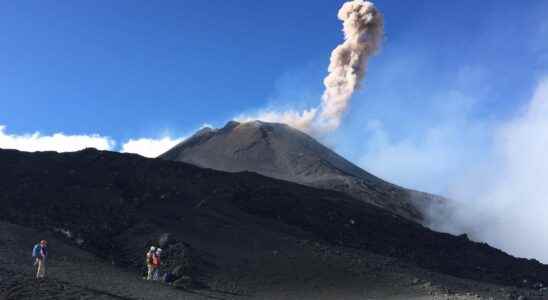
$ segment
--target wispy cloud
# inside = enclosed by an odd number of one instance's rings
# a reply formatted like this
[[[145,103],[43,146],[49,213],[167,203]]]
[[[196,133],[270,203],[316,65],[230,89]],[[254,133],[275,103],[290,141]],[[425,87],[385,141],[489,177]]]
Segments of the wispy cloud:
[[[172,138],[172,137],[168,136],[156,139],[150,138],[145,138],[131,139],[126,142],[122,145],[121,152],[128,153],[132,153],[141,155],[145,157],[153,158],[157,157],[184,140],[185,137]]]
[[[173,147],[185,140],[191,134],[174,137],[169,134],[165,134],[158,138],[154,138],[146,137],[130,139],[122,144],[120,151],[124,153],[132,153],[141,155],[145,157],[155,158],[164,153]],[[197,129],[199,130],[205,128],[213,128],[213,125],[208,123],[204,123]]]
[[[114,140],[108,137],[96,134],[88,135],[68,135],[60,132],[50,135],[43,135],[39,132],[35,132],[30,134],[9,134],[6,130],[6,125],[0,125],[0,148],[9,149],[15,149],[25,151],[52,151],[63,152],[76,151],[91,147],[103,150],[113,150],[116,144]]]
[[[234,119],[240,122],[245,122],[257,120],[268,122],[281,123],[288,124],[296,128],[306,132],[311,132],[310,124],[314,121],[317,111],[316,107],[311,109],[308,109],[301,112],[294,110],[279,111],[273,110],[263,110],[259,111],[255,114],[249,115],[240,115]]]

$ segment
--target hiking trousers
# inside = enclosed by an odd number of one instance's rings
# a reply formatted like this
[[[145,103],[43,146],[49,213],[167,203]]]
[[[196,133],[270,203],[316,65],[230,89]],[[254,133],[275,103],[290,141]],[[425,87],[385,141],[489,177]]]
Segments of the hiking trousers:
[[[154,269],[152,278],[155,282],[156,281],[160,280],[160,272],[159,267],[154,267]]]
[[[152,265],[151,264],[147,264],[147,280],[152,280],[154,275],[155,271],[156,268]]]
[[[37,259],[37,269],[36,278],[44,278],[46,274],[46,266],[45,259]]]

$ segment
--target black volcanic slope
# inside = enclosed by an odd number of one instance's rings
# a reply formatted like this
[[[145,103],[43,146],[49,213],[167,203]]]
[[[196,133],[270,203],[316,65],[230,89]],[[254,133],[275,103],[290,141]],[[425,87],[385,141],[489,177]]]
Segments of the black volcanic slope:
[[[161,238],[160,243],[173,244],[169,252],[181,248],[188,252],[190,248],[210,249],[210,256],[198,254],[193,265],[215,273],[215,268],[210,264],[245,257],[255,249],[265,249],[276,246],[272,237],[280,233],[300,239],[366,250],[387,256],[402,258],[430,270],[481,281],[511,285],[521,285],[524,281],[548,283],[548,267],[533,260],[517,259],[485,244],[472,242],[465,237],[457,237],[432,231],[378,207],[333,191],[323,190],[272,179],[253,173],[227,173],[206,169],[183,163],[88,149],[80,152],[60,154],[50,152],[30,153],[0,149],[0,220],[37,229],[62,232],[76,245],[122,266],[141,266],[144,249],[156,234],[168,232],[174,236]],[[186,243],[173,242],[174,237],[181,239]]]
[[[244,123],[231,121],[224,128],[218,129],[205,128],[160,156],[160,158],[190,163],[202,167],[231,172],[251,171],[270,177],[298,183],[314,187],[329,189],[343,192],[365,202],[381,207],[406,218],[420,223],[423,219],[420,208],[434,201],[440,201],[439,197],[406,189],[387,182],[369,173],[348,161],[306,134],[284,124],[255,121]]]

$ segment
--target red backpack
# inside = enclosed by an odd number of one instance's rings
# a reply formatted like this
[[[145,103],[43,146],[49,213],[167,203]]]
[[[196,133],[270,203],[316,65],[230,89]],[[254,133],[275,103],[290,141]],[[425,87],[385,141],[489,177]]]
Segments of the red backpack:
[[[160,266],[161,260],[160,262],[160,257],[156,254],[154,254],[156,253],[152,254],[152,264],[157,267]]]

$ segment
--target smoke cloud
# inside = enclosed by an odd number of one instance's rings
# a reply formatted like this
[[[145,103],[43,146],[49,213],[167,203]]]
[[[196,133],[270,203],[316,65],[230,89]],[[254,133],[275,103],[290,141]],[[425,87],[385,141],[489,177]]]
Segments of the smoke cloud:
[[[260,120],[265,122],[269,122],[282,123],[287,124],[293,127],[306,132],[311,132],[313,122],[316,118],[318,109],[314,108],[300,112],[294,110],[290,110],[281,112],[270,110],[259,111],[258,116],[248,116],[244,115],[234,118],[238,121],[243,122],[247,122],[256,120]]]
[[[368,58],[379,50],[383,35],[383,17],[371,2],[360,0],[354,0],[343,4],[338,14],[338,18],[343,21],[344,43],[335,48],[332,53],[328,70],[329,74],[324,80],[325,89],[322,99],[321,113],[319,119],[320,127],[325,130],[333,130],[339,127],[342,117],[348,106],[351,96],[360,86],[360,82],[365,76]]]
[[[312,133],[320,133],[332,131],[338,128],[344,113],[347,109],[352,95],[360,86],[360,82],[365,76],[369,57],[377,52],[380,47],[383,36],[383,16],[371,2],[362,0],[353,0],[343,4],[338,13],[338,18],[343,22],[344,42],[338,46],[332,51],[327,76],[324,80],[325,90],[322,97],[321,105],[317,108],[312,108],[301,113],[293,111],[282,112],[272,111],[261,112],[255,117],[239,117],[238,120],[243,121],[258,119],[265,121],[285,123],[301,130]]]

